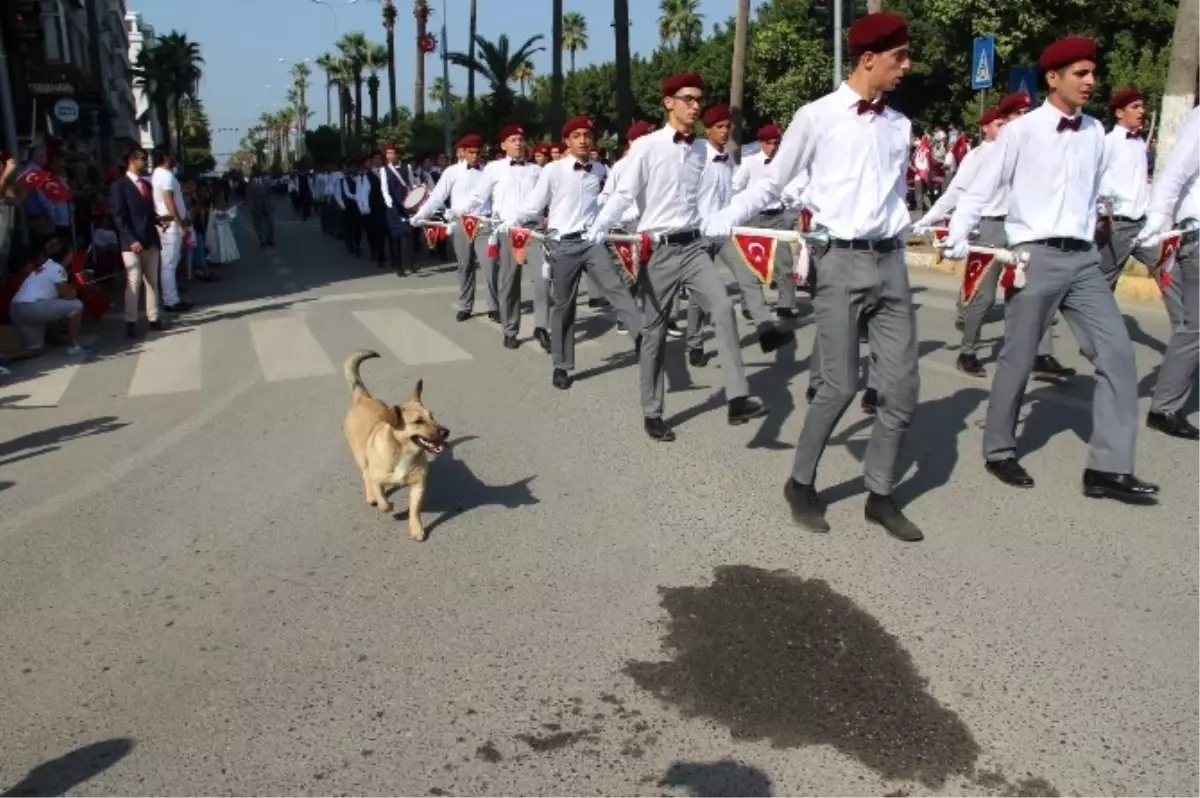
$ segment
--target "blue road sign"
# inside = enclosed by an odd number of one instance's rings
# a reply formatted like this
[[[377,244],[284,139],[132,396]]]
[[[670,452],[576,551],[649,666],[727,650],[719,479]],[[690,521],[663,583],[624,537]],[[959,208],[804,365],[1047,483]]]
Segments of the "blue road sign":
[[[984,90],[992,87],[995,62],[995,41],[993,36],[983,36],[974,38],[971,65],[972,90]]]
[[[1010,69],[1009,91],[1014,93],[1020,91],[1025,91],[1034,102],[1037,97],[1037,74],[1033,66],[1015,66]]]

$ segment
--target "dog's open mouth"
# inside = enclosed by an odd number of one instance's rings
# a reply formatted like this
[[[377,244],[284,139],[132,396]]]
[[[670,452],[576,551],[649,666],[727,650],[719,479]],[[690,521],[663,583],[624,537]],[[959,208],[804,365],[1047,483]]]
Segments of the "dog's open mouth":
[[[413,440],[416,442],[419,447],[428,453],[434,454],[441,453],[448,447],[448,443],[419,436],[414,436]]]

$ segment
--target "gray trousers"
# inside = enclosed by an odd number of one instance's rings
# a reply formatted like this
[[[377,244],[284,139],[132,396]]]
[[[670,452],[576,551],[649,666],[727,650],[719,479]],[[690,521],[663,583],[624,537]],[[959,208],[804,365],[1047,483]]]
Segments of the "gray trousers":
[[[1003,271],[1003,265],[994,260],[981,279],[975,293],[970,302],[962,306],[961,290],[959,301],[963,325],[960,354],[975,356],[982,327],[987,313],[995,303],[999,279]],[[1006,247],[1007,239],[1003,220],[986,219],[979,222],[977,243],[983,246],[998,248]],[[1039,342],[1038,356],[1048,356],[1053,354],[1053,341],[1050,327]],[[1007,326],[1007,303],[1005,311]]]
[[[250,200],[250,208],[254,230],[260,243],[269,245],[274,243],[274,229],[273,202],[270,196],[252,196]]]
[[[533,287],[533,299],[535,327],[549,332],[551,323],[550,311],[551,299],[549,278],[543,276],[543,265],[548,256],[546,243],[531,239],[526,249],[526,258],[525,271],[531,279]]]
[[[895,462],[919,398],[918,351],[915,318],[904,248],[885,254],[831,248],[815,260],[816,278],[813,302],[822,381],[806,415],[797,446],[792,475],[798,482],[812,486],[822,453],[837,424],[857,392],[859,353],[859,315],[867,313],[868,337],[879,395],[879,404],[864,461],[864,480],[869,491],[887,496],[893,490]]]
[[[647,418],[661,418],[664,406],[666,325],[680,289],[686,287],[690,301],[695,301],[713,321],[727,400],[749,395],[733,304],[710,256],[704,238],[688,244],[661,244],[655,248],[648,263],[640,272],[639,287],[643,305],[643,339],[640,360],[640,384],[643,415]]]
[[[503,235],[499,241],[497,296],[501,327],[505,336],[518,336],[521,310],[521,281],[523,266],[517,260],[512,250],[511,241],[508,235]],[[532,244],[536,247],[536,243],[531,240]]]
[[[774,266],[778,295],[777,308],[794,308],[796,302],[796,284],[792,276],[794,265],[793,253],[790,245],[782,244],[777,247]],[[749,221],[749,226],[778,230],[797,231],[798,215],[790,211],[771,215],[760,214]]]
[[[740,259],[732,243],[727,240],[717,241],[710,239],[707,244],[710,255],[716,265],[724,265],[733,275],[746,308],[759,331],[774,326],[774,321],[766,301],[761,282]],[[698,303],[689,301],[686,316],[686,339],[688,349],[702,349],[704,337],[703,323],[705,319]]]
[[[589,300],[592,300],[604,298],[606,295],[604,287],[597,279],[593,270],[586,271],[587,287],[587,293]]]
[[[488,278],[488,312],[498,311],[498,303],[495,285],[495,264],[487,255],[487,236],[480,231],[473,242],[469,241],[460,224],[454,227],[452,235],[453,247],[456,259],[460,287],[459,304],[460,311],[470,313],[474,306],[476,287],[476,268],[484,265]]]
[[[1095,248],[1075,253],[1033,243],[1018,248],[1029,251],[1031,258],[1026,274],[1026,286],[1009,296],[1005,338],[998,359],[987,412],[983,443],[985,460],[994,462],[1017,456],[1016,425],[1026,386],[1037,352],[1037,342],[1049,327],[1054,310],[1060,307],[1078,342],[1090,341],[1094,351],[1086,353],[1095,368],[1092,434],[1087,468],[1121,474],[1134,472],[1138,409],[1137,378],[1133,349],[1124,320],[1099,267],[1100,254]]]
[[[1129,221],[1121,219],[1112,219],[1108,237],[1098,237],[1097,243],[1100,253],[1100,269],[1111,289],[1114,290],[1130,257],[1136,255],[1139,261],[1152,269],[1157,259],[1157,249],[1152,247],[1135,248],[1134,240],[1144,224],[1144,220]]]
[[[1196,382],[1200,353],[1200,307],[1200,245],[1194,232],[1186,243],[1182,244],[1177,254],[1171,283],[1164,295],[1173,329],[1153,393],[1151,407],[1152,412],[1175,413],[1183,411],[1191,391]],[[1172,296],[1181,303],[1182,313],[1177,317],[1171,313]]]
[[[605,245],[594,245],[585,240],[571,241],[548,241],[546,243],[550,267],[551,310],[549,326],[553,367],[569,371],[575,368],[575,347],[574,330],[580,279],[585,271],[601,288],[592,298],[606,297],[634,337],[641,334],[643,323],[633,298]]]

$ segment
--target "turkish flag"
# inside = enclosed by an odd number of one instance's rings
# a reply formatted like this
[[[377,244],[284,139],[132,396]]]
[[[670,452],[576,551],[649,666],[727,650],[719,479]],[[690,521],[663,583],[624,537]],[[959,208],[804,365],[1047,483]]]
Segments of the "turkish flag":
[[[631,283],[636,281],[639,270],[639,260],[636,243],[629,241],[610,241],[610,247],[621,269],[623,276]]]
[[[734,234],[731,239],[735,247],[745,264],[760,280],[765,285],[769,285],[773,277],[774,260],[779,240],[769,235],[746,234]]]
[[[464,232],[467,237],[469,242],[473,242],[477,234],[480,223],[480,217],[471,215],[462,215],[461,220]]]
[[[40,188],[53,176],[50,172],[36,167],[27,170],[20,175],[17,180],[17,184],[26,191],[32,191]]]
[[[509,228],[510,241],[513,255],[518,264],[524,265],[526,261],[526,248],[531,238],[531,230],[524,228]]]
[[[498,242],[490,241],[487,248],[487,258],[494,260],[499,257],[499,247]]]
[[[42,193],[52,202],[57,203],[61,203],[69,201],[74,197],[73,193],[66,183],[59,178],[53,176],[41,186]]]
[[[1173,278],[1172,273],[1175,265],[1174,260],[1181,244],[1181,233],[1174,233],[1163,237],[1160,241],[1158,257],[1153,271],[1160,288],[1164,290],[1171,284]]]
[[[807,233],[811,232],[812,226],[812,212],[807,208],[802,208],[800,214],[801,232]]]
[[[435,249],[438,244],[446,239],[447,235],[447,227],[440,225],[425,225],[423,228],[423,233],[426,244],[429,249]]]
[[[650,235],[643,232],[640,236],[639,253],[641,266],[645,267],[648,263],[651,257],[653,250],[652,241]]]
[[[961,292],[962,302],[967,305],[976,294],[982,282],[982,278],[989,268],[994,259],[994,254],[975,251],[969,251],[964,271]]]

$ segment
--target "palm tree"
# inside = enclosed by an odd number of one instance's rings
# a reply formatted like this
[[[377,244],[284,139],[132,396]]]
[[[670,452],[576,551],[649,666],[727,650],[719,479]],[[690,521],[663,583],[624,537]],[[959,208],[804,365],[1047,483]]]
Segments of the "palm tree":
[[[165,139],[171,143],[170,132],[173,126],[175,133],[174,148],[176,153],[182,153],[183,142],[181,128],[184,99],[198,97],[198,84],[203,74],[202,67],[204,60],[200,53],[199,45],[189,40],[187,35],[173,30],[155,42],[153,47],[147,48],[140,52],[133,69],[135,81],[146,90],[160,117]]]
[[[588,34],[586,20],[582,14],[575,12],[570,12],[563,15],[562,24],[563,31],[562,46],[570,55],[570,72],[575,73],[576,52],[580,50],[586,50],[588,46]]]
[[[298,94],[297,115],[299,122],[297,140],[298,145],[302,148],[308,119],[307,94],[311,70],[306,62],[299,62],[294,64],[291,70],[293,81],[293,87]]]
[[[330,96],[332,87],[338,82],[333,75],[338,69],[338,61],[336,57],[328,52],[319,56],[316,60],[316,65],[326,73],[326,94],[327,104],[326,125],[332,125],[331,109],[332,105]]]
[[[526,91],[527,83],[532,81],[535,73],[531,62],[526,61],[515,70],[513,76],[518,82],[520,89],[521,96],[526,97]]]
[[[475,41],[477,34],[477,0],[470,0],[469,5],[469,20],[468,41],[472,43]],[[473,112],[476,97],[475,76],[474,71],[468,71],[467,108],[468,116]],[[474,49],[472,45],[472,56],[474,53]]]
[[[552,0],[552,45],[551,49],[552,63],[550,86],[551,99],[550,103],[549,124],[551,130],[556,131],[560,129],[564,120],[563,76],[562,69],[563,34],[563,0]]]
[[[631,77],[631,63],[629,39],[629,0],[614,0],[613,4],[614,16],[615,70],[618,125],[618,134],[623,144],[625,133],[632,122],[633,107]]]
[[[439,76],[434,78],[430,85],[428,96],[431,101],[443,106],[444,113],[448,110],[445,106],[445,96],[444,91],[448,88],[442,76]],[[451,91],[449,94],[451,107],[459,98],[455,97]]]
[[[380,82],[377,72],[387,66],[387,49],[385,45],[370,43],[366,51],[364,65],[369,72],[369,76],[367,81],[371,106],[371,136],[375,138],[378,128],[378,93]]]
[[[431,13],[428,0],[414,0],[414,16],[416,20],[416,32],[417,36],[416,47],[416,69],[414,75],[414,100],[413,111],[415,119],[422,119],[425,114],[425,68],[426,54],[422,48],[422,44],[428,31],[428,20]]]
[[[665,44],[673,43],[678,50],[693,45],[699,41],[702,35],[702,15],[698,13],[699,0],[660,0],[659,34],[661,41]]]
[[[512,105],[511,83],[516,79],[516,74],[532,55],[546,49],[536,44],[544,38],[541,34],[531,37],[513,53],[510,48],[510,43],[506,34],[501,34],[494,44],[481,36],[476,37],[475,48],[479,55],[479,59],[462,52],[449,53],[447,57],[450,63],[477,73],[490,83],[493,100],[493,109],[497,118],[502,118],[510,112]]]
[[[360,31],[354,31],[343,35],[336,45],[348,67],[351,74],[354,87],[354,134],[356,140],[361,140],[362,132],[362,96],[363,74],[369,44],[364,33]]]
[[[382,7],[383,26],[386,32],[386,52],[389,95],[389,120],[391,124],[395,124],[397,116],[397,103],[395,67],[394,29],[397,16],[397,11],[393,0],[383,0]]]

